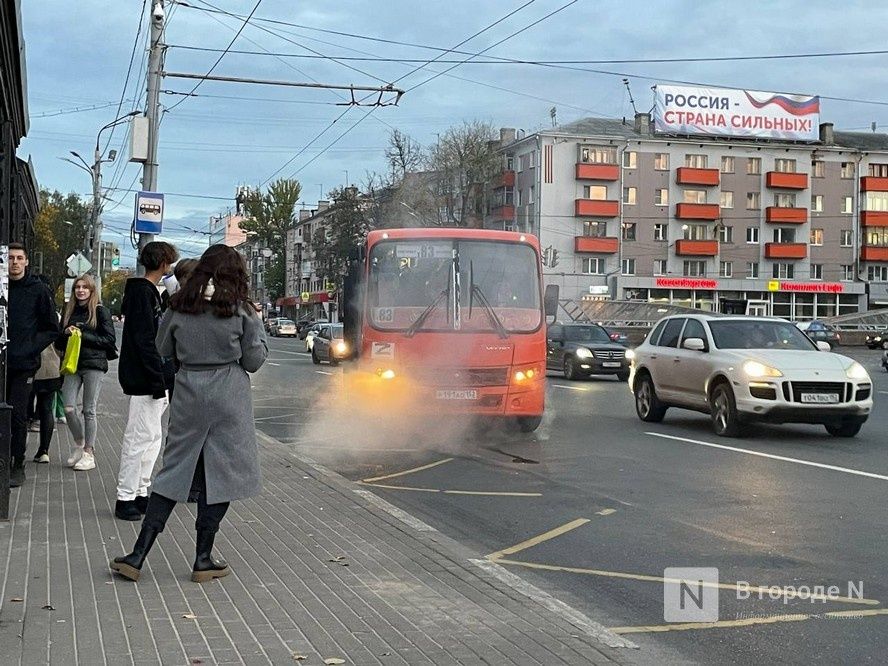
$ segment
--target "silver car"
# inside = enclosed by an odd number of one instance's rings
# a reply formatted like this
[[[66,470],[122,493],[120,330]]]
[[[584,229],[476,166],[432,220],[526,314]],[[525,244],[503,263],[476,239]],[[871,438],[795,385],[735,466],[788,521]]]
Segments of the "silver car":
[[[668,317],[658,323],[644,342],[634,350],[629,385],[634,394],[637,414],[645,422],[660,422],[670,406],[710,413],[714,431],[721,436],[741,436],[746,424],[753,422],[822,424],[830,434],[839,437],[854,437],[872,410],[872,382],[866,370],[853,359],[829,351],[827,342],[813,342],[792,323],[781,319],[693,315]]]

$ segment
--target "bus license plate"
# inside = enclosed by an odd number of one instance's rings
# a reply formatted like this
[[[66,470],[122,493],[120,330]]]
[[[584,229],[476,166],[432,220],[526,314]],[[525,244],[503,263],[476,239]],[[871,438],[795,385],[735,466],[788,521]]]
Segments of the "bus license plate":
[[[610,368],[617,368],[621,367],[621,363],[619,362],[603,362],[601,367]]]
[[[830,404],[839,403],[839,395],[834,393],[827,394],[825,393],[801,393],[801,403]]]
[[[443,400],[477,400],[477,390],[438,390],[436,393],[436,399]]]

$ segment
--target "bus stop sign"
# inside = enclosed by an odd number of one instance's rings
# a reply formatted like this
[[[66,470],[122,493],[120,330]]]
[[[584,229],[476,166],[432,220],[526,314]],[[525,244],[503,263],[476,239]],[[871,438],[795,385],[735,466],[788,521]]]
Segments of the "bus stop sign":
[[[164,195],[159,193],[140,191],[135,195],[135,233],[158,234],[162,233],[162,226],[164,203]]]

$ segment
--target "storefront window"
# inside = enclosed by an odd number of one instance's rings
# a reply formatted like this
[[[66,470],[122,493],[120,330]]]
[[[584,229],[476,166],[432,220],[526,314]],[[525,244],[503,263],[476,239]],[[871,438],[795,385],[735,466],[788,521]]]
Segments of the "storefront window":
[[[839,294],[838,311],[838,315],[854,313],[859,311],[858,301],[859,297],[853,294]]]
[[[702,310],[709,311],[714,311],[716,302],[714,299],[714,292],[710,291],[694,291],[695,301],[695,307]]]
[[[789,293],[778,293],[773,293],[773,300],[772,315],[776,317],[790,318],[792,313],[792,295]]]
[[[830,317],[836,315],[836,295],[832,294],[816,294],[816,300],[815,319],[820,319]]]
[[[810,320],[814,318],[814,294],[795,294],[795,299],[793,319],[798,321]]]
[[[691,308],[693,305],[692,292],[689,290],[673,290],[672,295],[672,304],[678,306]]]
[[[670,300],[670,290],[666,289],[651,289],[649,293],[649,302],[656,303],[665,304],[669,304]]]

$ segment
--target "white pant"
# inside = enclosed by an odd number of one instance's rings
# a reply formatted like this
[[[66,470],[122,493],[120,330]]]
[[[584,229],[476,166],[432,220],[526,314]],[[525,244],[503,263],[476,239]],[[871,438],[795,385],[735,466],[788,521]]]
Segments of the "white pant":
[[[147,496],[154,465],[160,451],[162,440],[162,415],[168,404],[168,398],[155,399],[150,396],[130,396],[128,419],[124,435],[121,453],[117,490],[117,500],[132,501],[137,496]]]

